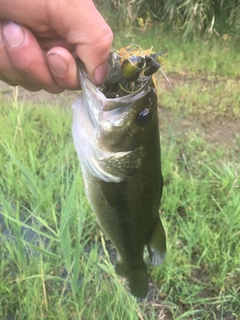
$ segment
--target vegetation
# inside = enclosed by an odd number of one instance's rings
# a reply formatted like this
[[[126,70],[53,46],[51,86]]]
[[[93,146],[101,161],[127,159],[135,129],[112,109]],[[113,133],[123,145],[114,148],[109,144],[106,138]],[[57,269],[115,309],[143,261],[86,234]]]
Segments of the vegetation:
[[[240,118],[238,74],[232,62],[239,64],[238,47],[232,43],[231,38],[186,42],[175,37],[151,29],[143,38],[142,34],[122,32],[116,35],[114,47],[118,48],[130,40],[137,42],[144,48],[153,45],[155,49],[169,48],[166,66],[167,73],[176,88],[176,93],[172,92],[159,71],[157,78],[160,100],[162,163],[165,185],[161,208],[161,216],[167,235],[168,250],[166,262],[160,267],[149,266],[150,283],[148,297],[140,302],[130,295],[123,279],[114,274],[115,251],[108,239],[101,232],[84,195],[79,166],[71,135],[71,109],[56,105],[36,104],[18,99],[17,90],[13,90],[12,100],[7,100],[5,90],[0,95],[0,226],[0,319],[84,319],[89,320],[112,319],[165,319],[170,320],[191,319],[238,319],[240,312],[240,269],[239,265],[240,227],[240,134],[235,132],[235,145],[210,144],[200,132],[195,130],[176,131],[168,119],[161,116],[166,112],[180,122],[183,117],[190,121],[194,116],[206,120],[211,115],[212,127],[216,116],[221,116],[232,121]]]
[[[240,35],[240,4],[238,0],[178,0],[164,0],[160,1],[156,0],[112,0],[106,1],[100,0],[96,0],[96,4],[107,17],[109,23],[114,31],[131,27],[137,27],[145,30],[150,28],[162,26],[166,29],[170,28],[188,37],[197,36],[204,34],[210,35],[215,34],[222,34],[230,32]]]

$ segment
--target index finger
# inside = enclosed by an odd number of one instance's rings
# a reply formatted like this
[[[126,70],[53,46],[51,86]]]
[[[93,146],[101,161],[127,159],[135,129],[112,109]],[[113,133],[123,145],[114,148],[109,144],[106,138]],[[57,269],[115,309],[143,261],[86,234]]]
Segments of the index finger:
[[[56,2],[52,1],[49,2],[49,22],[54,30],[71,44],[75,44],[75,49],[78,56],[83,62],[92,81],[96,84],[100,84],[108,72],[108,59],[111,46],[113,39],[113,34],[111,29],[108,25],[91,0],[73,1],[75,0],[59,0],[57,9],[56,7]]]

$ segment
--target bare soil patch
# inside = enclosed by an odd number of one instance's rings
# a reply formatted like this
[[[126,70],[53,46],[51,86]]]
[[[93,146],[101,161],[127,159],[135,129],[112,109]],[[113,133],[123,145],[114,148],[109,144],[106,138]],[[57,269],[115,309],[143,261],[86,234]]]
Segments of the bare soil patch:
[[[181,116],[177,115],[171,110],[167,110],[163,108],[160,111],[160,127],[162,131],[168,130],[168,127],[171,127],[172,133],[181,136],[187,134],[191,131],[203,136],[206,140],[213,144],[217,146],[223,146],[230,147],[236,150],[240,151],[240,119],[233,119],[227,118],[223,116],[215,116],[207,114],[201,115],[197,114],[193,115]]]

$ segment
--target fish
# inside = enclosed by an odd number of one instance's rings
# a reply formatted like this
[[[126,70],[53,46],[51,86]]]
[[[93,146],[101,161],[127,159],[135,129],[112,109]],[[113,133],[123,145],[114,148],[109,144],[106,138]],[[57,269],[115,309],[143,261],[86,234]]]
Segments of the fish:
[[[146,77],[139,89],[122,97],[107,98],[100,88],[95,86],[89,78],[82,63],[80,63],[78,69],[80,83],[83,91],[77,98],[72,107],[73,111],[73,121],[72,132],[74,144],[80,163],[84,184],[85,193],[92,209],[101,228],[114,245],[118,254],[115,270],[117,274],[127,279],[131,293],[138,298],[145,298],[148,292],[148,279],[147,266],[144,260],[144,248],[147,247],[151,264],[159,265],[165,260],[166,252],[166,235],[159,214],[159,208],[164,184],[161,167],[161,160],[158,109],[157,95],[152,76]]]

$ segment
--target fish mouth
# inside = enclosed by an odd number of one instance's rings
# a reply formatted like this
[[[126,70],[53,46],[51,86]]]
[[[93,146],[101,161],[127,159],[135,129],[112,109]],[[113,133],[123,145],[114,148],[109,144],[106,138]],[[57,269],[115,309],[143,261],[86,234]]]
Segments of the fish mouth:
[[[90,100],[101,100],[103,108],[101,109],[104,111],[109,111],[123,107],[127,105],[133,105],[136,101],[140,99],[148,93],[149,84],[152,80],[151,76],[147,77],[141,87],[137,90],[124,96],[111,98],[107,98],[105,94],[101,91],[100,87],[95,86],[91,81],[86,71],[85,65],[79,59],[77,63],[78,67],[78,74],[80,85],[81,83],[82,90],[86,96]],[[111,94],[111,90],[107,93]]]

